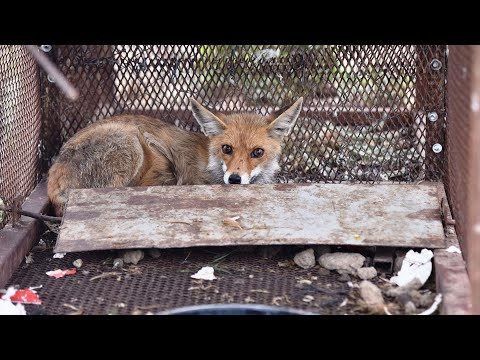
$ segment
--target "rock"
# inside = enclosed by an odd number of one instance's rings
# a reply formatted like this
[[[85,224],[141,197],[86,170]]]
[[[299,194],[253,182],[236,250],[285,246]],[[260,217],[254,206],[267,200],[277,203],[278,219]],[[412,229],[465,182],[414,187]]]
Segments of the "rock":
[[[84,264],[83,263],[82,259],[76,259],[73,263],[73,264],[77,269],[82,268],[80,267]]]
[[[359,288],[361,296],[365,305],[372,311],[376,313],[380,313],[383,312],[384,301],[381,290],[375,285],[367,280],[363,280],[360,284]]]
[[[318,274],[322,276],[326,276],[330,275],[330,270],[326,269],[322,267],[319,267]]]
[[[127,250],[123,255],[123,260],[125,264],[129,264],[130,263],[135,265],[144,258],[144,251],[139,249],[135,250]]]
[[[388,289],[386,292],[386,295],[392,297],[397,297],[405,293],[408,293],[412,291],[412,290],[416,290],[420,289],[423,285],[421,281],[416,278],[411,281],[405,285],[400,287]]]
[[[314,249],[310,248],[308,249],[296,254],[294,258],[294,262],[299,266],[304,269],[309,269],[314,267],[316,263],[314,253]]]
[[[113,260],[113,267],[114,269],[121,268],[123,267],[124,263],[123,259],[121,258],[117,258]]]
[[[365,258],[363,255],[356,253],[344,253],[338,252],[336,253],[326,253],[319,257],[318,261],[321,266],[329,270],[336,270],[340,273],[345,273],[355,275],[357,270],[362,267],[365,260]]]
[[[148,249],[147,251],[150,257],[151,257],[155,259],[160,257],[161,255],[161,254],[160,250],[155,248],[150,248],[152,249]]]
[[[368,280],[373,278],[377,276],[377,272],[375,268],[373,267],[364,267],[366,268],[361,268],[357,270],[357,275],[360,279],[364,280]]]
[[[338,279],[339,282],[347,282],[351,281],[351,277],[347,274],[341,274]]]
[[[410,301],[405,304],[405,314],[410,315],[414,315],[418,312],[417,311],[415,304],[411,301]]]

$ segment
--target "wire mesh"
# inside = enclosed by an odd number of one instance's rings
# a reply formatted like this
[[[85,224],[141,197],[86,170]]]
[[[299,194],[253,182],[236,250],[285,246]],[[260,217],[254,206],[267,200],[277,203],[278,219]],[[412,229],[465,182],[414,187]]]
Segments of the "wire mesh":
[[[295,45],[238,45],[234,46],[190,45],[104,45],[100,46],[55,46],[49,55],[81,92],[81,99],[74,104],[66,100],[46,77],[42,77],[45,150],[43,154],[45,171],[63,143],[78,130],[99,119],[122,113],[141,113],[165,120],[188,130],[200,131],[188,108],[188,97],[193,96],[212,109],[219,111],[254,111],[265,114],[292,102],[300,96],[304,96],[304,109],[286,143],[281,161],[282,169],[277,181],[288,182],[378,182],[382,181],[413,182],[424,180],[441,180],[443,175],[443,152],[433,152],[433,144],[444,145],[445,119],[445,46],[357,46]],[[439,119],[435,122],[427,120],[430,113],[436,113]]]
[[[36,63],[28,53],[23,46],[14,46],[0,45],[0,196],[7,204],[12,202],[15,198],[23,199],[28,196],[38,182],[39,174],[39,152],[41,119],[40,114],[39,83]],[[8,221],[9,215],[0,220],[0,229]]]

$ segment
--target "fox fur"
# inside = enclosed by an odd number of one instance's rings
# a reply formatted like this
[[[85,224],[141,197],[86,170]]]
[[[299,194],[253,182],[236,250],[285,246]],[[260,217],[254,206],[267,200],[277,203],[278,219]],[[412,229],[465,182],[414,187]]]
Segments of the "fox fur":
[[[122,115],[98,121],[81,130],[65,143],[49,171],[48,178],[48,195],[58,216],[62,216],[69,189],[85,188],[170,185],[186,185],[236,183],[273,183],[275,174],[279,169],[279,158],[281,154],[283,140],[293,127],[301,111],[303,98],[299,98],[294,104],[266,116],[253,113],[236,113],[228,115],[209,111],[194,99],[190,99],[190,108],[203,133],[196,133],[183,130],[160,120],[140,115]]]

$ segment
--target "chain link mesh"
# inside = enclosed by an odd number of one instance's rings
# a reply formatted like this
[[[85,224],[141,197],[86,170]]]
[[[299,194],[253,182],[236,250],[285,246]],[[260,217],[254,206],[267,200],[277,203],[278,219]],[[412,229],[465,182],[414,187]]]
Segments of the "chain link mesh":
[[[106,45],[102,46],[55,46],[51,55],[54,61],[81,92],[81,99],[74,104],[66,100],[46,77],[42,77],[45,150],[43,154],[45,171],[63,143],[78,130],[101,118],[123,113],[140,113],[163,119],[188,130],[200,131],[188,108],[188,97],[193,96],[211,108],[221,111],[256,111],[264,115],[304,96],[304,107],[301,116],[286,142],[281,164],[283,168],[278,180],[284,182],[378,182],[382,181],[405,182],[443,179],[443,152],[435,153],[432,149],[435,144],[444,145],[445,105],[445,46],[349,46],[291,45],[218,46],[202,45]],[[436,113],[439,119],[434,123],[427,119],[428,113]]]
[[[12,46],[0,45],[0,197],[5,203],[10,203],[18,196],[21,200],[28,196],[38,182],[39,174],[39,167],[40,117],[39,83],[36,63],[23,46]],[[10,216],[4,216],[3,222],[0,218],[0,229],[8,220]]]

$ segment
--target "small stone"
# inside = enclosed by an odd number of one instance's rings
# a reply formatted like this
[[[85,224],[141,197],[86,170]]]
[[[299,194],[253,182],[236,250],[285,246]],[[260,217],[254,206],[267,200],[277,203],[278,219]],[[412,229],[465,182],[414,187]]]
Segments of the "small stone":
[[[341,274],[338,279],[339,282],[347,282],[351,281],[351,277],[347,274]]]
[[[136,250],[131,250],[125,251],[125,253],[123,255],[123,260],[125,264],[129,264],[130,263],[135,265],[144,258],[144,251],[138,249]]]
[[[160,257],[161,255],[161,254],[160,250],[155,248],[152,248],[147,250],[149,256],[155,259]]]
[[[311,248],[308,249],[296,254],[294,258],[294,262],[299,266],[304,269],[309,269],[314,267],[316,263],[314,252],[315,251]]]
[[[328,253],[324,254],[318,258],[318,263],[323,267],[329,270],[336,270],[340,273],[345,273],[355,275],[357,270],[363,266],[365,259],[363,255],[356,253],[344,253],[338,252],[336,253]]]
[[[410,315],[415,315],[417,313],[417,309],[415,305],[412,301],[410,301],[405,304],[405,314]]]
[[[357,270],[357,275],[360,279],[364,280],[368,280],[376,277],[377,276],[377,272],[375,268],[373,267],[364,267],[366,268],[361,268]]]
[[[360,283],[360,294],[362,298],[366,305],[373,307],[378,307],[384,305],[384,300],[380,289],[375,285],[367,280],[365,280]]]
[[[121,268],[123,267],[124,263],[123,259],[121,258],[117,258],[113,260],[113,267],[114,269]]]
[[[314,297],[311,295],[306,295],[302,300],[303,302],[307,302],[308,303],[314,300]]]
[[[82,267],[83,263],[82,259],[77,259],[73,262],[73,266],[74,266],[78,269]]]
[[[318,275],[326,276],[330,275],[330,270],[328,270],[324,268],[320,267],[319,269],[318,267]]]

